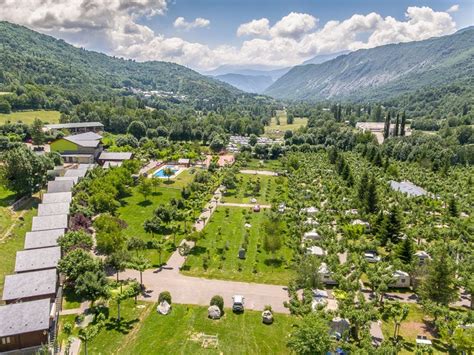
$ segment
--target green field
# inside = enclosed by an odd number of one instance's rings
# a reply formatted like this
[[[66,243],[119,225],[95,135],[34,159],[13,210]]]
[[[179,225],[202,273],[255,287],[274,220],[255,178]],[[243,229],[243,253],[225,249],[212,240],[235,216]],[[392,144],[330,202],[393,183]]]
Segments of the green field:
[[[273,255],[266,252],[263,248],[263,229],[262,224],[266,218],[264,212],[255,213],[246,208],[234,207],[218,207],[212,216],[204,231],[205,235],[204,239],[199,240],[197,246],[193,248],[182,270],[185,275],[228,280],[276,284],[287,284],[294,273],[290,268],[292,250],[283,244],[282,248]],[[238,252],[243,242],[246,228],[249,232],[249,237],[246,258],[242,260],[238,258]],[[204,267],[205,257],[209,257],[207,271]],[[250,212],[248,219],[246,221],[244,213]],[[250,228],[245,227],[246,222],[250,224]],[[226,210],[230,212],[226,217]],[[286,237],[282,235],[282,242]]]
[[[256,198],[258,203],[263,204],[269,204],[273,202],[279,203],[286,200],[287,190],[287,179],[283,177],[278,177],[262,175],[238,174],[236,176],[238,183],[235,189],[229,189],[223,196],[222,202],[239,203],[250,203],[252,198]],[[254,191],[253,188],[257,182],[259,184],[260,188],[258,192]]]
[[[9,122],[7,121],[14,122],[22,122],[27,124],[31,124],[35,118],[39,118],[45,123],[55,123],[59,122],[60,115],[59,111],[36,110],[34,111],[21,111],[13,112],[9,114],[0,114],[0,125]]]
[[[31,229],[32,218],[36,215],[37,200],[33,199],[30,203],[25,206],[23,210],[20,210],[15,213],[24,213],[22,219],[18,219],[15,226],[10,233],[5,236],[4,229],[0,235],[0,294],[4,293],[3,292],[4,279],[6,275],[13,273],[16,256],[16,252],[23,249],[24,245],[25,234]],[[11,218],[4,219],[3,216],[6,209],[0,207],[0,212],[2,215],[0,218],[0,223],[7,223],[1,226],[6,229],[13,223]]]
[[[119,354],[150,354],[154,353],[169,354],[288,354],[286,344],[290,330],[296,319],[286,315],[277,314],[273,325],[264,325],[261,320],[261,312],[247,311],[242,314],[237,315],[227,309],[223,318],[219,320],[211,320],[207,318],[207,307],[203,307],[188,305],[173,305],[172,313],[164,317],[153,310],[140,325],[138,332],[128,338],[124,347],[120,349]],[[218,344],[216,348],[203,348],[201,334],[218,336]]]
[[[308,120],[307,118],[303,118],[295,117],[293,124],[287,124],[287,116],[286,111],[280,110],[276,110],[276,116],[271,119],[270,125],[265,127],[265,134],[272,136],[283,136],[284,132],[288,130],[295,131],[307,124]]]

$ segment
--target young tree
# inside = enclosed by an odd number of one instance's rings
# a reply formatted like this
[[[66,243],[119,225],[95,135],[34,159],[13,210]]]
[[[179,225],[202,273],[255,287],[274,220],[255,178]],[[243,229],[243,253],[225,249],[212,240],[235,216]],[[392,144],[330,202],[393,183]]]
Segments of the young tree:
[[[137,188],[137,191],[143,196],[145,201],[146,201],[148,196],[152,193],[152,184],[151,180],[158,180],[158,178],[154,178],[150,179],[146,178],[143,178],[139,184]]]
[[[421,286],[420,292],[421,296],[439,305],[448,306],[450,302],[454,301],[458,296],[455,277],[455,267],[450,256],[446,245],[441,245],[436,250],[431,261],[428,266],[427,275]]]
[[[303,355],[326,354],[331,348],[331,340],[329,334],[329,327],[327,321],[320,314],[312,313],[303,318],[296,330],[291,333],[290,339],[288,342],[288,347],[297,354]]]

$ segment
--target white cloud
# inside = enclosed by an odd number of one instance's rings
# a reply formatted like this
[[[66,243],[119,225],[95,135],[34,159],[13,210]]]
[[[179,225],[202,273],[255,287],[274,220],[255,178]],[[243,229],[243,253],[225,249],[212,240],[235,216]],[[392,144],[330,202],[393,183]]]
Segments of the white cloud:
[[[356,14],[342,21],[329,21],[317,29],[318,20],[309,14],[291,13],[283,17],[272,26],[267,18],[257,19],[240,25],[237,31],[237,36],[251,36],[239,45],[223,45],[212,48],[204,43],[193,43],[178,37],[168,38],[154,32],[148,26],[140,24],[140,18],[166,14],[168,0],[0,0],[0,19],[22,24],[34,29],[62,38],[76,45],[102,50],[110,54],[141,60],[162,60],[175,62],[195,68],[205,70],[224,64],[288,66],[297,64],[314,55],[334,52],[348,49],[353,50],[373,47],[385,44],[418,40],[453,33],[456,28],[455,23],[448,12],[435,11],[428,7],[408,7],[404,19],[398,20],[390,16],[384,17],[376,13]],[[180,28],[204,27],[209,25],[208,20],[198,18],[189,23],[183,18],[177,18],[174,25]]]
[[[447,8],[446,12],[451,13],[457,12],[459,10],[459,6],[458,4],[454,4],[456,5],[452,5],[448,10]]]
[[[268,36],[270,33],[269,20],[266,18],[262,18],[258,20],[253,20],[249,22],[240,25],[237,31],[237,36],[254,36],[261,37]]]
[[[317,19],[309,14],[291,12],[291,13],[285,16],[272,27],[270,31],[273,37],[284,37],[296,39],[300,38],[303,35],[313,29],[314,29],[317,23]]]
[[[174,22],[173,26],[176,28],[184,29],[185,30],[189,30],[193,28],[204,28],[209,26],[211,22],[207,19],[203,18],[197,18],[193,21],[191,22],[187,22],[184,17],[178,17]]]

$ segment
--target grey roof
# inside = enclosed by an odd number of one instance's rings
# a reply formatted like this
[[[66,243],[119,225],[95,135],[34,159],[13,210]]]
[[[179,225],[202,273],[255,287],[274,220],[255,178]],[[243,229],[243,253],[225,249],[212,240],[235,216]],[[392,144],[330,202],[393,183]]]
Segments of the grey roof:
[[[130,152],[107,152],[105,151],[101,153],[98,159],[101,160],[127,160],[131,159],[132,155],[132,153]]]
[[[32,231],[38,231],[56,229],[67,229],[68,225],[68,214],[61,214],[59,215],[55,215],[43,216],[33,217],[32,227]]]
[[[2,300],[7,301],[52,294],[56,293],[57,273],[55,269],[48,269],[50,270],[45,270],[9,275],[5,277],[5,280]]]
[[[38,216],[45,216],[56,215],[69,214],[69,211],[70,203],[66,202],[59,202],[61,203],[40,204],[38,206]]]
[[[33,249],[29,250],[17,251],[16,257],[15,272],[21,272],[54,268],[56,267],[60,258],[60,247],[51,247],[49,248]]]
[[[45,128],[50,129],[58,129],[79,128],[89,128],[100,127],[104,127],[103,123],[97,122],[80,122],[76,123],[71,123],[53,124],[49,124],[45,125]]]
[[[80,170],[87,170],[91,169],[96,165],[94,164],[87,164],[81,163],[83,164],[78,164],[77,169]]]
[[[70,192],[65,192],[61,193],[47,193],[43,194],[42,200],[43,204],[49,203],[70,202],[72,201],[72,193]]]
[[[93,148],[98,146],[100,142],[101,136],[93,132],[89,132],[80,134],[74,135],[72,135],[64,137],[64,139],[74,143],[83,147],[91,147]]]
[[[73,183],[74,184],[78,184],[76,183],[80,180],[79,179],[78,177],[67,176],[69,177],[64,176],[62,177],[57,177],[56,176],[55,181],[72,181]]]
[[[83,169],[70,169],[65,172],[64,177],[76,177],[81,178],[85,176],[87,172],[87,170]]]
[[[50,325],[50,320],[51,304],[49,299],[41,299],[41,300],[11,304],[4,306],[0,306],[0,319],[2,320],[0,323],[0,337],[8,336],[44,330],[48,329]]]
[[[24,249],[32,249],[48,247],[57,246],[57,239],[65,233],[66,229],[54,229],[50,230],[31,232],[27,232],[25,238]]]
[[[63,181],[59,181],[55,180],[56,181],[49,181],[48,184],[47,192],[49,193],[66,192],[70,192],[74,186],[74,182],[70,180]]]
[[[408,181],[396,182],[398,181],[391,180],[390,183],[391,188],[396,191],[401,191],[399,192],[405,193],[410,196],[414,196],[416,197],[429,194],[427,192],[427,191],[420,187]]]

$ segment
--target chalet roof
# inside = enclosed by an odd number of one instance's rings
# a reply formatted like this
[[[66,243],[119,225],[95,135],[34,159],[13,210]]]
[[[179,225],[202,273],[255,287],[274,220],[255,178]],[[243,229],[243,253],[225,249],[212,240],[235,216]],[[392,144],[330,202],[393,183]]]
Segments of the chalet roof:
[[[409,181],[403,181],[399,183],[399,182],[392,180],[390,182],[390,186],[393,190],[405,193],[410,196],[419,197],[417,196],[427,195],[428,193],[427,191]]]
[[[55,215],[43,216],[33,217],[32,227],[32,231],[38,231],[56,229],[67,229],[68,225],[68,214],[61,214],[59,215]]]
[[[85,176],[87,172],[87,170],[83,169],[69,169],[65,172],[64,177],[76,177],[81,178]]]
[[[58,202],[60,203],[39,204],[38,207],[38,216],[45,216],[56,215],[69,214],[70,203],[66,202]]]
[[[80,128],[103,128],[104,126],[102,123],[98,122],[78,122],[76,123],[69,123],[53,124],[49,124],[45,125],[45,128],[50,129],[59,129]]]
[[[56,293],[57,273],[55,269],[48,269],[50,270],[45,270],[21,273],[7,276],[5,277],[5,281],[2,300],[7,301],[27,298],[52,294]]]
[[[64,235],[66,229],[51,229],[53,230],[48,230],[32,232],[27,232],[25,238],[24,249],[32,249],[50,247],[58,245],[57,240],[60,236]]]
[[[109,152],[103,151],[100,155],[98,159],[101,160],[128,160],[132,158],[133,153],[129,152]]]
[[[69,176],[64,176],[60,177],[56,177],[55,180],[56,181],[71,181],[74,183],[72,184],[77,184],[78,180],[79,182],[79,177]]]
[[[49,299],[41,299],[41,300],[11,304],[3,306],[0,306],[0,318],[3,322],[0,322],[0,337],[4,337],[19,334],[37,331],[46,330],[50,327],[50,317],[51,305]]]
[[[48,248],[34,249],[29,250],[17,251],[16,257],[15,272],[21,272],[39,270],[47,269],[56,267],[60,258],[60,247],[52,247]]]
[[[49,181],[48,184],[47,192],[49,193],[66,192],[70,192],[74,186],[74,182],[70,180],[62,181],[54,180],[56,181]]]
[[[49,203],[70,202],[72,201],[72,193],[70,192],[64,192],[60,193],[47,193],[43,194],[42,200],[43,204]]]

